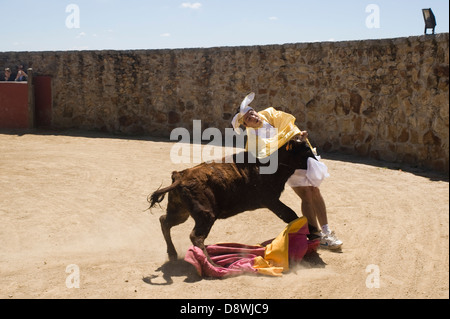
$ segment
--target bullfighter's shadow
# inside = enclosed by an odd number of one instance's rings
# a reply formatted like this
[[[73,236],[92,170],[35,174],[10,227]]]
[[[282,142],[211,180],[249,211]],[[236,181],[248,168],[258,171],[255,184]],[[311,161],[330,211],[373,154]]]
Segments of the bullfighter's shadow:
[[[308,268],[325,268],[326,264],[322,259],[317,251],[312,251],[305,255],[301,261],[296,265],[299,265]]]
[[[180,259],[173,261],[168,261],[154,271],[163,273],[161,274],[156,274],[145,277],[143,277],[143,282],[153,285],[169,285],[173,283],[172,277],[178,277],[185,276],[184,282],[192,283],[199,281],[203,279],[197,272],[194,266],[182,259]]]

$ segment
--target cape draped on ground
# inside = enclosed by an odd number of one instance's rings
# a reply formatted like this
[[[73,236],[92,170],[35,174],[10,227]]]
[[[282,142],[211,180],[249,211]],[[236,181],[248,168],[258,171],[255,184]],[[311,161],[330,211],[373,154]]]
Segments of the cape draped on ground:
[[[309,241],[306,235],[309,234],[307,220],[304,216],[289,223],[281,233],[274,239],[260,245],[249,245],[237,243],[223,243],[212,245],[207,245],[206,250],[211,258],[218,266],[214,266],[209,262],[201,249],[195,246],[191,246],[186,253],[185,260],[193,265],[200,276],[213,277],[223,277],[247,273],[251,273],[275,276],[281,276],[283,272],[288,272],[290,264],[301,261],[306,254],[316,250],[319,244],[319,240]]]

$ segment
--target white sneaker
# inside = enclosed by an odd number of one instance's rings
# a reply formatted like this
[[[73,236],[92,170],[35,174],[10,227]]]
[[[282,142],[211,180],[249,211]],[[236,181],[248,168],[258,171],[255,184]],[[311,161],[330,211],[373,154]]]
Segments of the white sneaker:
[[[332,232],[331,232],[327,234],[321,233],[320,247],[325,249],[336,250],[342,247],[343,242],[337,238],[333,230]]]

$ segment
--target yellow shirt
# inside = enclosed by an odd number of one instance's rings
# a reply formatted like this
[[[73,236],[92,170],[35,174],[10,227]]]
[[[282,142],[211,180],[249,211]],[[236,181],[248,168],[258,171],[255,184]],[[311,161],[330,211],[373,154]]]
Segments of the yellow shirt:
[[[301,133],[300,129],[295,124],[295,118],[293,115],[280,111],[276,110],[272,107],[270,107],[257,113],[262,117],[262,119],[271,125],[274,129],[270,130],[270,132],[264,128],[261,129],[247,128],[247,134],[248,138],[246,148],[250,152],[256,155],[257,158],[264,158],[270,155],[282,146],[294,136]],[[264,129],[264,132],[260,131]]]

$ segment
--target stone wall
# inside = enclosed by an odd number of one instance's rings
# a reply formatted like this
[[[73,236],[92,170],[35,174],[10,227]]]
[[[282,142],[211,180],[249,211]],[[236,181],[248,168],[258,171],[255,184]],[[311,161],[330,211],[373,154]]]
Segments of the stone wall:
[[[360,41],[287,44],[281,45],[163,50],[39,52],[0,52],[0,65],[10,67],[20,63],[33,68],[35,76],[46,75],[52,76],[52,125],[59,129],[73,128],[139,135],[169,136],[174,127],[192,128],[193,119],[202,119],[202,128],[215,127],[223,129],[230,126],[230,120],[243,97],[252,90],[257,94],[252,106],[259,110],[271,106],[295,114],[299,128],[309,130],[311,142],[321,151],[335,151],[368,156],[387,161],[404,163],[449,172],[449,33],[413,37]]]

